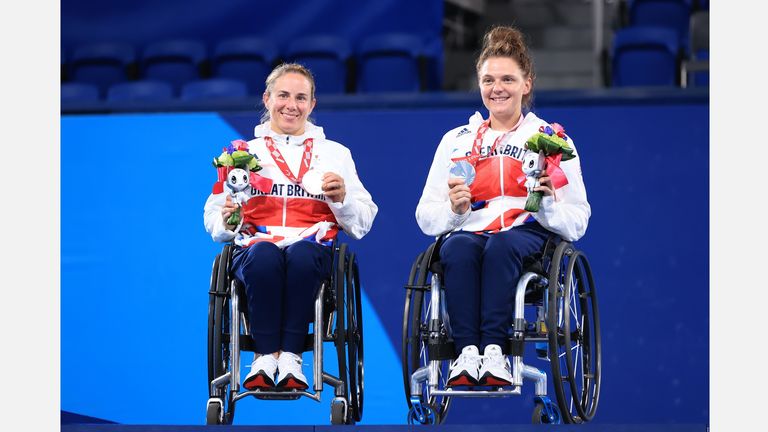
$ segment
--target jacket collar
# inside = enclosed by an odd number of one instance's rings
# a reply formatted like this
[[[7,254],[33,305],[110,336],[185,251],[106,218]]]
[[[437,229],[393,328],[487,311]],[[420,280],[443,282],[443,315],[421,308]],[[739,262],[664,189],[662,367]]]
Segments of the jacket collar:
[[[518,130],[522,129],[523,127],[534,123],[537,129],[541,121],[531,110],[528,113],[524,115],[523,121]],[[469,126],[476,130],[486,119],[484,119],[481,113],[476,111],[468,120]]]
[[[305,133],[301,135],[292,135],[280,134],[272,130],[269,125],[269,121],[258,125],[254,128],[254,138],[262,138],[269,135],[276,143],[281,144],[303,145],[304,141],[309,138],[317,140],[325,139],[323,128],[308,121],[305,127]]]

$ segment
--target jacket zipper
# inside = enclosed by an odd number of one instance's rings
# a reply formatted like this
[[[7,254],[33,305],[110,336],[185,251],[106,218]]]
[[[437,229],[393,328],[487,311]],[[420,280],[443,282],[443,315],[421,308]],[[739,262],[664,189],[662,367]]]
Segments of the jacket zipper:
[[[287,197],[283,196],[282,215],[282,227],[286,229],[287,213]],[[290,136],[286,135],[286,146],[290,146]],[[287,166],[287,158],[285,161]],[[288,150],[288,148],[285,149]]]
[[[501,201],[503,202],[504,194],[504,170],[503,157],[499,156],[498,158],[499,162],[500,174],[500,192],[499,196]],[[501,229],[505,228],[503,210],[500,218]],[[501,144],[503,143],[498,143]]]

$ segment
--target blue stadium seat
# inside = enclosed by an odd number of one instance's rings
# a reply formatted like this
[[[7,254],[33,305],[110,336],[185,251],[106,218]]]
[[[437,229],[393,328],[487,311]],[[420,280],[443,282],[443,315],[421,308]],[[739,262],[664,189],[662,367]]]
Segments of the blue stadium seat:
[[[239,80],[247,84],[249,94],[260,96],[264,91],[264,83],[274,64],[278,54],[278,50],[275,44],[267,39],[255,36],[244,36],[235,38],[223,40],[215,46],[212,59],[213,76],[219,78],[230,78]]]
[[[442,37],[436,37],[425,43],[422,52],[423,70],[423,74],[425,81],[425,90],[432,91],[441,91],[444,77],[444,57]]]
[[[664,27],[673,29],[677,34],[679,43],[684,51],[688,52],[689,26],[689,22],[692,9],[692,0],[629,0],[628,9],[629,26],[641,26]]]
[[[141,67],[141,75],[142,79],[164,81],[170,83],[175,93],[179,92],[183,84],[201,78],[201,68],[203,63],[207,58],[207,52],[205,44],[201,41],[193,39],[174,39],[170,40],[158,41],[147,45],[140,59]]]
[[[181,99],[185,101],[202,101],[234,99],[244,98],[248,96],[248,89],[246,84],[239,80],[224,78],[209,78],[211,79],[192,81],[183,86],[181,92]]]
[[[69,78],[72,82],[89,83],[97,86],[100,96],[105,96],[108,87],[116,83],[127,81],[131,78],[129,70],[135,64],[136,58],[135,50],[132,45],[123,43],[100,42],[75,47],[72,52],[72,56],[68,60],[70,64]]]
[[[60,99],[62,103],[77,102],[95,102],[100,100],[98,87],[94,84],[69,82],[61,84]]]
[[[295,39],[287,48],[285,54],[286,60],[301,64],[310,69],[316,80],[316,93],[324,94],[335,93],[343,93],[347,90],[348,70],[348,64],[352,51],[351,44],[345,39],[330,35],[314,35]]]
[[[700,10],[695,12],[691,15],[690,26],[690,52],[688,56],[682,64],[681,78],[685,80],[686,86],[709,86],[709,10]]]
[[[69,80],[69,75],[67,65],[67,58],[66,51],[62,48],[60,52],[60,78],[61,82],[64,82]]]
[[[145,102],[168,101],[174,99],[172,86],[168,83],[163,81],[145,80],[114,84],[109,88],[107,96],[107,101],[126,101]]]
[[[420,70],[419,66],[423,43],[421,39],[415,35],[398,33],[371,36],[363,39],[357,49],[358,78],[357,83],[357,90],[361,93],[386,92],[418,92],[421,88]]]
[[[676,33],[672,29],[653,27],[628,27],[615,32],[611,53],[612,77],[612,85],[617,87],[636,86],[677,86],[679,46]]]

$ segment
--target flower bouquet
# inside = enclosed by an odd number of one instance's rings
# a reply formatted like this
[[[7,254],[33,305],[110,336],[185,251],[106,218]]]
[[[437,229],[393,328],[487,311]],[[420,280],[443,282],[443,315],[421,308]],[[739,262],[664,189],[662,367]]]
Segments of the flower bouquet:
[[[222,153],[217,157],[213,157],[213,165],[217,170],[218,180],[214,187],[213,193],[222,193],[225,189],[232,197],[234,203],[240,207],[246,202],[251,198],[251,187],[266,194],[272,189],[272,180],[255,174],[262,169],[257,158],[249,152],[248,143],[243,140],[234,140],[226,147],[222,149]],[[239,225],[241,221],[240,208],[225,221],[229,225]]]
[[[577,157],[568,142],[568,138],[562,126],[553,122],[551,126],[541,126],[538,132],[529,138],[526,142],[526,148],[531,151],[526,154],[523,161],[523,171],[526,175],[525,186],[528,192],[528,197],[524,207],[526,211],[535,212],[539,211],[542,196],[542,192],[532,190],[539,185],[539,178],[542,171],[548,170],[548,174],[552,180],[554,188],[561,187],[568,182],[558,163]]]

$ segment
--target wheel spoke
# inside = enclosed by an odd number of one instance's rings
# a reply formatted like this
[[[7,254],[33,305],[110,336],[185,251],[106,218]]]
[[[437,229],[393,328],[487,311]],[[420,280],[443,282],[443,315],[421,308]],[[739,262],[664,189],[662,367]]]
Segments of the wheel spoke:
[[[575,278],[571,280],[569,297],[571,310],[573,317],[578,316],[577,313],[577,288],[575,282]]]

